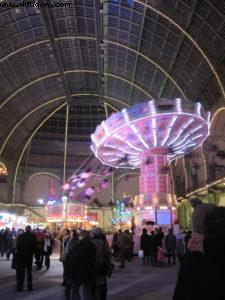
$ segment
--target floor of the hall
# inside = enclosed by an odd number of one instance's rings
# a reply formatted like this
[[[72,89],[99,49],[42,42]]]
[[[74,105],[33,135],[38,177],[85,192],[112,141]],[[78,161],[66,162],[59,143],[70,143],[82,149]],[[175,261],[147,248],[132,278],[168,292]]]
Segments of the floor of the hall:
[[[177,275],[177,266],[158,267],[146,266],[142,266],[141,262],[138,258],[134,258],[133,262],[127,264],[125,269],[115,268],[112,278],[108,282],[108,300],[171,300]],[[24,289],[24,291],[19,293],[14,291],[15,283],[15,270],[11,270],[11,261],[7,261],[4,257],[0,259],[0,300],[12,300],[16,299],[31,300],[63,300],[64,298],[63,294],[64,288],[60,285],[62,281],[62,265],[56,257],[51,260],[51,267],[47,272],[44,268],[40,271],[33,270],[33,279],[34,291],[29,292]]]

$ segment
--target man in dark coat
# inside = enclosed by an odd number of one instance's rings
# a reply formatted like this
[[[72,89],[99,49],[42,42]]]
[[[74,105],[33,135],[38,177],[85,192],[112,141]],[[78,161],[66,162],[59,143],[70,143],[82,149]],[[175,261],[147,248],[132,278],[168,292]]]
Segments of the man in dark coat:
[[[25,278],[25,270],[27,273],[27,286],[29,291],[33,291],[32,280],[32,274],[33,254],[35,253],[37,245],[36,243],[36,239],[34,235],[31,231],[31,226],[27,225],[25,229],[25,233],[22,234],[18,236],[16,248],[16,252],[18,260],[18,276],[17,287],[16,291],[22,291],[23,289],[24,282]]]
[[[68,276],[72,284],[72,299],[75,300],[80,299],[80,291],[81,285],[83,292],[83,299],[92,299],[94,290],[95,280],[95,271],[96,253],[96,249],[94,245],[91,241],[90,237],[86,231],[80,233],[81,239],[79,243],[74,247],[73,252],[70,257],[71,267],[68,272]]]
[[[165,238],[165,246],[167,254],[168,260],[168,264],[171,264],[171,257],[173,258],[173,262],[175,265],[176,261],[176,254],[177,242],[176,237],[173,233],[173,230],[170,228],[168,233]]]
[[[140,247],[143,252],[143,264],[144,266],[147,262],[147,265],[150,265],[151,246],[151,242],[150,237],[147,233],[147,229],[145,228],[143,228],[141,237],[140,246]]]

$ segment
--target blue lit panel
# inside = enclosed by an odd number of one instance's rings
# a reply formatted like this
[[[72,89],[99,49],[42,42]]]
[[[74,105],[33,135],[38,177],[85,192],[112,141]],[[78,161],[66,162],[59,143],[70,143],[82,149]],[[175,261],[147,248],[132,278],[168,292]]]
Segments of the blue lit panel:
[[[171,223],[171,211],[169,210],[158,210],[157,209],[156,214],[157,225],[170,225]]]

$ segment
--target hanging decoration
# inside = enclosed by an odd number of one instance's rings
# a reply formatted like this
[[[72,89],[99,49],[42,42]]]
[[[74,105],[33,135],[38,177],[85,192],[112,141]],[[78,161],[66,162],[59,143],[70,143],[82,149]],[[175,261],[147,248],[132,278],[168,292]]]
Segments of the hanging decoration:
[[[113,218],[111,220],[111,224],[114,225],[124,223],[131,222],[132,216],[132,212],[131,207],[133,206],[132,203],[131,197],[129,197],[127,196],[120,200],[116,200],[113,214]]]
[[[8,175],[7,169],[4,163],[0,162],[0,176],[3,177]]]

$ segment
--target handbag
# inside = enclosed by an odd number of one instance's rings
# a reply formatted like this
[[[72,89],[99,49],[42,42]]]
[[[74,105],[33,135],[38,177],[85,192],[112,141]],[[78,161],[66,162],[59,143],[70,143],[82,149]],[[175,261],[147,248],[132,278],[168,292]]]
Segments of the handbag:
[[[115,265],[110,261],[104,261],[103,264],[103,269],[102,267],[103,274],[109,278],[112,276],[114,268],[115,268]]]
[[[139,250],[138,252],[138,256],[139,258],[143,258],[144,255],[143,250]]]
[[[106,276],[109,278],[112,276],[115,266],[112,262],[109,262],[107,265],[106,272]]]

